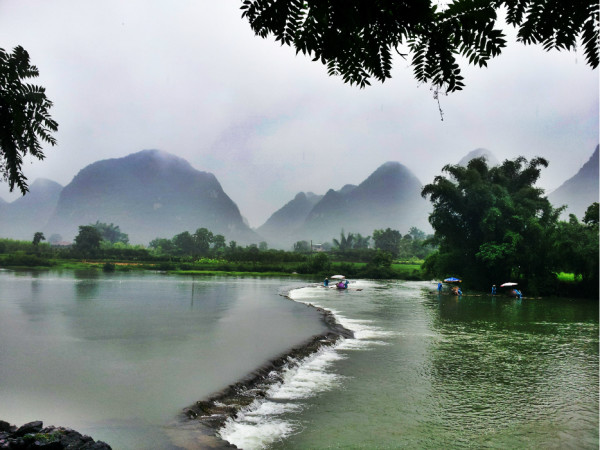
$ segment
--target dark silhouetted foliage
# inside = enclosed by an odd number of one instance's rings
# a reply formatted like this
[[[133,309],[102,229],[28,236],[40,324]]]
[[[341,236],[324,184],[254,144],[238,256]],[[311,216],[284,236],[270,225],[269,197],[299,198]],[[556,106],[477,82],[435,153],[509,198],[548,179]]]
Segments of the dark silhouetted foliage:
[[[20,46],[16,46],[11,54],[0,48],[0,176],[8,182],[10,191],[14,190],[15,184],[24,195],[28,190],[27,179],[22,171],[23,157],[28,154],[41,160],[45,157],[39,139],[54,146],[57,142],[51,133],[57,131],[58,125],[49,114],[52,103],[46,96],[44,88],[30,84],[24,81],[39,76],[39,70],[31,64],[28,52]]]
[[[363,87],[370,84],[370,77],[382,82],[392,76],[392,62],[395,52],[410,60],[416,80],[421,83],[431,83],[435,91],[451,92],[462,89],[464,85],[458,58],[463,57],[471,64],[485,67],[490,59],[500,54],[506,43],[504,34],[498,27],[498,10],[506,8],[507,22],[518,29],[517,41],[527,44],[541,44],[546,49],[570,50],[575,48],[579,39],[584,50],[587,63],[595,69],[598,65],[598,2],[594,0],[572,1],[540,0],[454,0],[443,6],[429,0],[243,0],[242,14],[249,22],[256,35],[265,38],[272,34],[278,42],[294,47],[297,53],[306,54],[326,65],[329,75],[340,75],[345,82]]]

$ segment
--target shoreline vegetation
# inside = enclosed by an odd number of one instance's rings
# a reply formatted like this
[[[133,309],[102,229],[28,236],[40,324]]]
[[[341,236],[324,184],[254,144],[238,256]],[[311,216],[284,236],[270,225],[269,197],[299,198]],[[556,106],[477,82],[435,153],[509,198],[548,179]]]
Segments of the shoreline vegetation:
[[[31,271],[101,271],[105,273],[123,273],[135,271],[147,271],[158,272],[170,275],[187,276],[278,277],[301,278],[311,278],[318,282],[335,273],[341,273],[350,278],[377,279],[389,279],[405,281],[432,281],[422,268],[423,260],[395,261],[386,266],[374,266],[364,262],[330,261],[326,269],[317,267],[313,268],[305,262],[275,265],[253,261],[230,261],[217,259],[201,258],[195,261],[183,261],[171,260],[167,261],[119,260],[113,258],[71,259],[48,258],[34,254],[19,252],[8,254],[0,254],[0,270]],[[561,272],[556,274],[556,282],[553,297],[572,297],[594,299],[582,287],[582,277],[571,273]],[[470,287],[467,281],[463,286],[464,293],[484,295],[487,293]]]

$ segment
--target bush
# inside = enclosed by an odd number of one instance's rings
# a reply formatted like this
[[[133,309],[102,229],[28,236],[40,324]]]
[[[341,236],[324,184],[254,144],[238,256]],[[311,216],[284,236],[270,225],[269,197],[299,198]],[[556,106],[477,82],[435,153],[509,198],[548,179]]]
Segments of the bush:
[[[55,263],[47,259],[35,255],[21,254],[18,253],[5,256],[1,261],[0,259],[0,265],[5,266],[28,267],[48,267],[54,265]]]

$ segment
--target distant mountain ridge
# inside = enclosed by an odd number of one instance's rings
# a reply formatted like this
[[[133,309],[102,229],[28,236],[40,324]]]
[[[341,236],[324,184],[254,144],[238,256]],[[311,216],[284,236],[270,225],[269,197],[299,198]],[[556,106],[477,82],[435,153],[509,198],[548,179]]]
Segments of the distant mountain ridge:
[[[500,161],[496,157],[490,150],[483,148],[478,148],[472,151],[471,151],[466,155],[459,161],[458,165],[462,166],[466,166],[470,160],[481,157],[485,158],[485,159],[489,166],[496,166],[500,165]]]
[[[413,226],[426,230],[431,230],[427,220],[430,209],[429,203],[420,196],[422,185],[410,170],[398,162],[387,162],[374,171],[370,176],[357,186],[347,185],[338,191],[331,189],[314,204],[307,214],[308,205],[304,200],[302,206],[295,210],[294,223],[284,223],[277,218],[285,214],[296,202],[300,195],[272,215],[257,231],[263,235],[268,242],[274,241],[278,245],[288,249],[297,240],[311,240],[315,243],[330,241],[334,238],[338,238],[342,228],[347,232],[360,233],[365,236],[371,235],[374,230],[390,227],[405,233]]]
[[[41,230],[53,213],[63,187],[59,184],[51,180],[41,178],[36,180],[30,185],[28,193],[24,196],[18,198],[12,202],[0,202],[0,237],[9,237],[14,239],[27,240],[32,240],[34,233]]]
[[[278,210],[262,225],[255,230],[263,237],[267,236],[271,246],[280,247],[287,247],[289,243],[289,236],[292,234],[290,230],[296,230],[301,226],[312,209],[323,197],[322,195],[317,195],[311,192],[306,193],[300,192],[293,199]]]
[[[575,214],[578,219],[582,219],[588,206],[595,202],[599,202],[599,146],[596,146],[595,150],[590,158],[573,177],[567,180],[559,187],[548,195],[548,199],[556,208],[567,204],[567,208],[560,217],[565,220],[569,214]]]
[[[59,233],[66,239],[70,240],[77,234],[78,226],[99,221],[119,225],[121,230],[129,235],[130,242],[146,244],[156,237],[170,238],[183,231],[193,231],[204,226],[216,234],[223,234],[228,239],[245,243],[256,242],[258,237],[244,222],[237,206],[225,193],[213,174],[196,170],[184,159],[159,150],[144,150],[125,157],[98,161],[82,169],[62,191],[58,200],[55,212],[44,229],[49,233]]]

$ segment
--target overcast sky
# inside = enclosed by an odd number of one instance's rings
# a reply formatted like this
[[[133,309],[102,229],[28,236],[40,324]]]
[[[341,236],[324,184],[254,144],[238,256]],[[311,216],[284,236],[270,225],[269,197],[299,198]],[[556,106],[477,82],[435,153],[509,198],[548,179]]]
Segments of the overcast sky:
[[[261,225],[269,216],[301,190],[324,194],[327,189],[360,182],[386,161],[399,161],[413,171],[423,184],[430,182],[446,163],[455,163],[478,146],[491,150],[499,159],[542,156],[551,161],[539,184],[550,191],[572,176],[588,160],[599,140],[598,72],[587,67],[582,51],[545,53],[540,47],[523,46],[511,40],[501,56],[491,61],[488,68],[465,67],[466,90],[440,98],[445,118],[442,122],[428,85],[418,85],[405,61],[397,60],[391,80],[362,90],[344,84],[340,78],[328,77],[324,66],[268,39],[255,37],[247,22],[241,18],[238,0],[187,1],[141,0],[0,0],[0,47],[8,49],[22,44],[41,73],[34,83],[45,86],[54,106],[50,112],[59,123],[58,146],[45,148],[45,161],[27,160],[24,169],[30,182],[42,176],[66,186],[83,167],[100,159],[121,157],[145,149],[160,149],[187,159],[195,168],[213,173],[253,227]],[[9,201],[16,198],[5,185],[0,184],[0,196]]]

